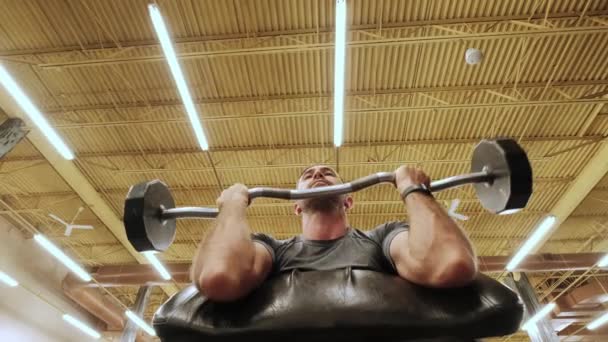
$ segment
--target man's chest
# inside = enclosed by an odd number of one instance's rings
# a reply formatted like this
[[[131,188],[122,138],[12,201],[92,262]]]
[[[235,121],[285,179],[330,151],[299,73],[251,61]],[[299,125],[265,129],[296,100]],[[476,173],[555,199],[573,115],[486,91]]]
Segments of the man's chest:
[[[277,255],[276,266],[279,272],[296,269],[303,270],[327,270],[351,267],[352,268],[367,269],[382,272],[386,272],[390,270],[387,262],[379,245],[370,240],[350,238],[330,243],[316,243],[296,242],[288,246]]]

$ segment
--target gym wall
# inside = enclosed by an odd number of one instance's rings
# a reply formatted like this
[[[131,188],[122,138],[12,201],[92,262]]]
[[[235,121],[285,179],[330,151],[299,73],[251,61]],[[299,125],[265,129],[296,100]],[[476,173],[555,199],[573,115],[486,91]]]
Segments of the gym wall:
[[[82,313],[80,308],[63,295],[61,288],[61,282],[67,273],[66,269],[38,247],[33,239],[25,239],[20,232],[8,222],[0,218],[0,269],[10,274],[22,285],[37,293],[56,306],[64,309],[68,312],[82,320],[91,322],[88,316]],[[0,284],[0,341],[7,342],[11,341],[60,342],[93,341],[85,335],[67,325],[62,319],[62,314],[53,307],[20,286],[12,288]]]

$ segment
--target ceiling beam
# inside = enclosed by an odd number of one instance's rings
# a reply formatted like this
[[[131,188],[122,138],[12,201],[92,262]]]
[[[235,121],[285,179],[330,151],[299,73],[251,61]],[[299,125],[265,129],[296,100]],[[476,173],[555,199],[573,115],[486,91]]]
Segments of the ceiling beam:
[[[0,57],[23,56],[62,53],[79,53],[85,50],[91,52],[98,50],[109,50],[114,53],[118,50],[126,48],[136,48],[158,47],[158,41],[154,38],[144,40],[122,41],[107,41],[82,45],[72,45],[18,50],[0,51]],[[224,40],[246,39],[253,37],[263,38],[272,37],[284,37],[288,39],[292,36],[333,32],[336,27],[329,25],[312,28],[264,31],[222,34],[184,37],[176,37],[174,42],[177,46],[194,43],[198,44],[208,42],[220,43]],[[537,13],[533,15],[522,14],[465,18],[453,18],[422,20],[404,22],[382,23],[382,28],[388,29],[403,28],[411,28],[440,25],[481,24],[515,21],[533,21],[545,18],[545,13]],[[580,12],[562,12],[560,13],[548,13],[546,19],[550,20],[559,19],[563,20],[580,19]],[[379,24],[356,24],[349,27],[349,31],[358,31],[379,30]],[[586,19],[592,20],[596,17],[600,17],[608,14],[608,10],[586,11]]]
[[[345,143],[341,148],[342,151],[349,148],[370,147],[380,146],[387,147],[435,145],[450,144],[448,145],[463,144],[470,145],[478,143],[482,138],[462,138],[460,139],[429,139],[394,141],[380,141],[349,143]],[[200,154],[204,152],[197,148],[191,148],[187,149],[173,150],[163,152],[156,149],[130,150],[96,152],[88,151],[76,152],[78,159],[85,161],[89,158],[133,156],[139,156],[143,154],[147,156]],[[332,141],[322,143],[306,144],[259,146],[210,147],[209,151],[213,153],[230,152],[249,152],[269,150],[319,149],[334,149]],[[523,137],[519,140],[521,144],[540,142],[579,141],[584,142],[593,141],[600,142],[604,137],[600,135],[584,136],[585,137],[571,136]],[[27,156],[9,156],[3,158],[3,163],[27,161],[34,161],[45,160],[42,156],[37,155]]]
[[[511,108],[534,107],[534,108],[543,107],[573,105],[596,105],[608,103],[608,98],[601,98],[597,99],[542,100],[509,102],[475,103],[444,104],[436,105],[407,106],[409,107],[398,106],[362,108],[350,108],[343,110],[350,115],[361,115],[374,114],[386,112],[402,112],[406,113],[419,112],[451,111],[458,110],[481,109]],[[331,109],[322,110],[295,111],[260,113],[253,114],[211,115],[207,112],[202,119],[203,123],[218,122],[251,119],[257,120],[268,119],[312,117],[318,118],[323,117],[332,117]],[[174,118],[167,118],[147,120],[130,120],[69,123],[56,123],[54,126],[61,130],[88,128],[102,128],[122,126],[176,124],[174,123],[189,124],[188,120],[184,115]],[[175,107],[182,111],[182,107],[178,105],[170,106],[155,104],[151,107]]]
[[[605,106],[604,102],[601,104],[597,104],[591,111],[591,113],[587,118],[585,122],[582,126],[579,131],[579,136],[584,136],[587,131],[589,128],[600,114]],[[608,94],[604,94],[601,98],[608,99]]]
[[[515,85],[508,83],[503,83],[499,84],[479,85],[466,85],[431,87],[420,87],[401,89],[357,90],[348,92],[346,97],[389,95],[401,95],[425,93],[459,92],[482,91],[489,91],[507,89]],[[178,99],[152,102],[141,102],[88,104],[72,106],[54,107],[48,107],[43,111],[48,114],[53,114],[92,110],[109,110],[139,108],[147,108],[167,106],[179,106],[183,103]],[[194,103],[200,105],[245,102],[257,102],[295,100],[311,100],[328,99],[333,97],[332,93],[326,93],[296,94],[289,94],[258,96],[242,96],[196,99]],[[573,87],[604,86],[608,85],[608,80],[601,79],[597,80],[570,80],[551,82],[551,88]],[[538,82],[518,83],[516,89],[547,88],[547,81]],[[57,95],[72,97],[81,95],[85,93],[60,93]],[[155,91],[160,89],[141,89],[141,91]]]
[[[558,336],[562,337],[575,336],[574,341],[581,341],[579,337],[590,337],[589,340],[586,339],[582,341],[605,341],[608,340],[608,327],[605,327],[598,330],[590,330],[586,329],[585,325],[571,325],[564,329],[558,332]],[[569,339],[565,337],[564,341],[568,341]],[[594,318],[589,317],[589,322]]]
[[[404,165],[437,164],[466,164],[470,165],[471,159],[446,159],[444,160],[438,159],[402,160],[370,161],[342,162],[340,164],[341,167],[363,166],[385,166],[389,165],[396,166]],[[177,168],[166,167],[162,168],[127,168],[115,170],[116,173],[129,174],[156,173],[196,172],[207,172],[211,170],[209,167],[183,168]],[[298,163],[296,164],[255,165],[234,165],[216,166],[214,170],[221,171],[246,170],[258,170],[262,167],[266,170],[304,168],[311,165],[308,163]],[[542,157],[540,158],[529,158],[529,162],[540,162],[549,160],[549,158]]]
[[[606,29],[601,26],[589,26],[585,27],[551,27],[536,30],[522,29],[517,31],[511,30],[499,32],[477,32],[457,34],[448,33],[439,35],[355,40],[350,40],[347,44],[348,48],[393,46],[400,45],[413,45],[452,42],[462,40],[482,40],[505,39],[532,37],[536,38],[560,35],[567,35],[571,36],[600,33],[605,33]],[[222,44],[214,44],[201,51],[189,52],[181,52],[177,54],[181,60],[207,58],[214,57],[245,56],[269,54],[281,54],[299,52],[309,52],[317,50],[330,50],[334,48],[334,43],[331,38],[331,33],[326,33],[327,39],[321,39],[328,41],[319,43],[293,43],[295,40],[277,39],[275,44],[266,46],[235,48],[236,45],[226,47]],[[58,68],[95,67],[110,65],[133,63],[156,62],[164,62],[164,56],[155,49],[154,54],[145,54],[140,56],[95,58],[88,58],[84,55],[72,56],[69,61],[65,61],[37,64],[41,69]],[[255,44],[239,44],[241,46],[255,46]],[[257,42],[258,38],[250,38],[253,43]],[[83,60],[74,60],[75,57]]]

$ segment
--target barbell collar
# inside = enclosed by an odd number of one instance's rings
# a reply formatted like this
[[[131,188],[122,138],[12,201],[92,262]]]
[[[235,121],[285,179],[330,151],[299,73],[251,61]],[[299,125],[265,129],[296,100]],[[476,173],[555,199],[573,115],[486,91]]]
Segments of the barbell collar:
[[[448,189],[457,187],[463,185],[475,183],[490,183],[494,180],[496,176],[494,173],[495,172],[483,171],[478,172],[454,176],[442,179],[431,183],[430,188],[430,192],[436,192]]]

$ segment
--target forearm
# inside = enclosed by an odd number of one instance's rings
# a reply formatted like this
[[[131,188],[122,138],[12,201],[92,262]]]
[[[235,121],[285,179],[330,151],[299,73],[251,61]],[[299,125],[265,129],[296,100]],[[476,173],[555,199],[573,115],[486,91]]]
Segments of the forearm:
[[[429,265],[434,265],[444,262],[446,258],[461,257],[468,257],[475,261],[475,255],[471,244],[465,234],[447,213],[444,209],[433,197],[418,193],[413,193],[408,195],[405,201],[407,211],[409,215],[410,227],[408,242],[408,247],[411,257],[422,263]]]
[[[233,280],[237,282],[244,277],[251,271],[255,255],[255,249],[251,238],[250,229],[246,217],[246,207],[235,205],[223,206],[213,226],[200,243],[193,262],[192,277],[195,282],[202,283],[202,279],[228,273]]]
[[[478,271],[476,258],[471,244],[464,233],[443,208],[432,196],[418,192],[411,192],[405,196],[405,205],[409,215],[410,227],[409,232],[397,235],[391,245],[391,255],[395,261],[397,271],[401,277],[419,284],[434,287],[450,287],[466,285],[476,277]],[[401,165],[395,172],[395,185],[401,194],[412,185],[421,184],[430,185],[430,178],[421,170]]]

